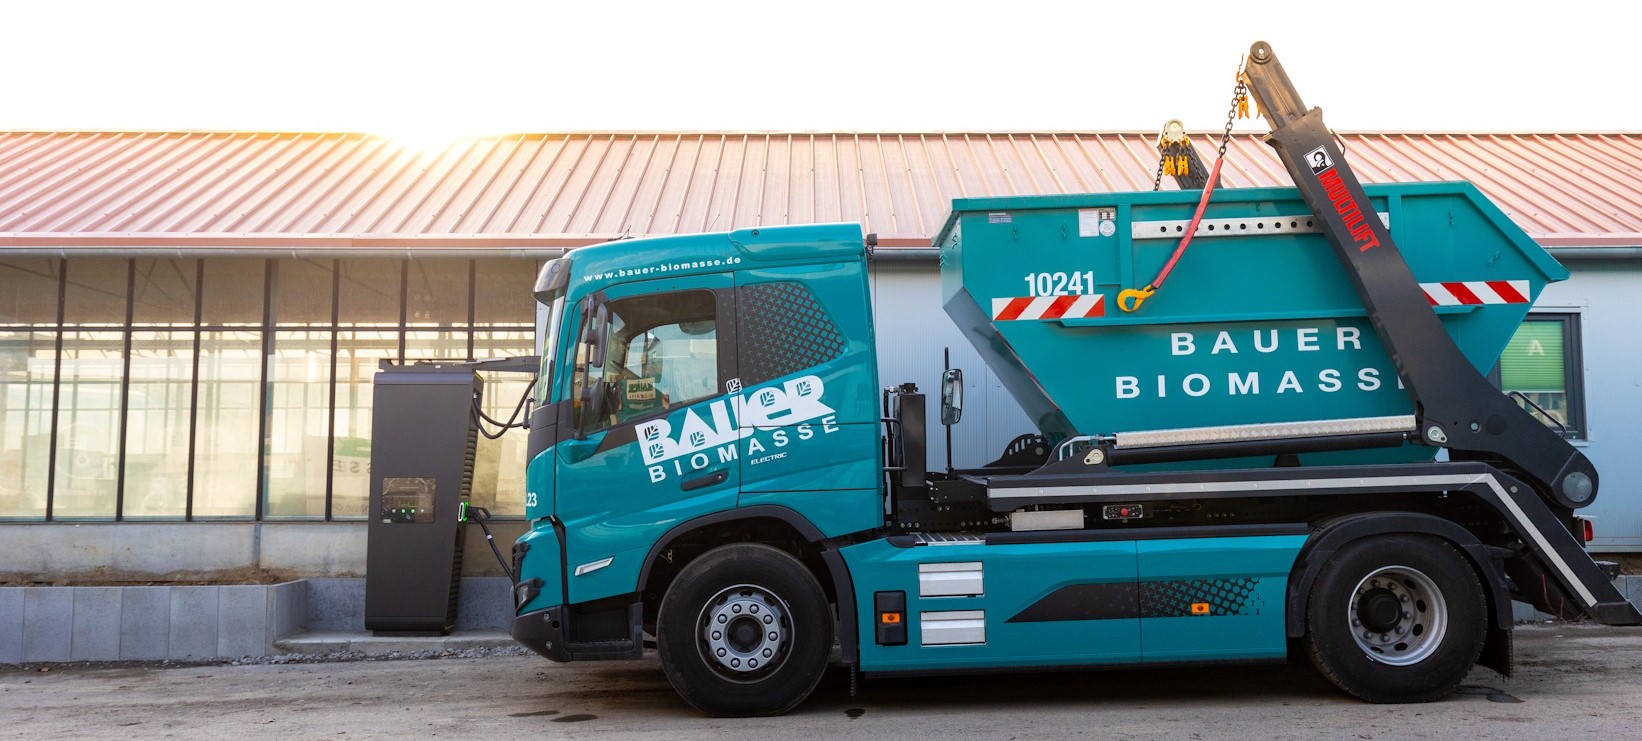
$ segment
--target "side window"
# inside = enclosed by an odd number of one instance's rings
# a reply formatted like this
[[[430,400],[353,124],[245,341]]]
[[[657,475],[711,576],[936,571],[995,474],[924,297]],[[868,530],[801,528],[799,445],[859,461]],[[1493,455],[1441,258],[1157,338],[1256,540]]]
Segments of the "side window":
[[[572,390],[582,430],[592,432],[690,404],[717,394],[720,363],[716,298],[712,291],[698,290],[638,296],[608,302],[609,320],[603,337],[604,356],[600,365],[588,364],[597,355],[585,335],[586,319],[577,346]],[[600,396],[591,410],[583,410],[583,385],[592,385]]]
[[[1516,392],[1533,404],[1522,404],[1538,419],[1572,439],[1584,439],[1585,421],[1578,314],[1531,314],[1514,333],[1491,377],[1504,393]]]

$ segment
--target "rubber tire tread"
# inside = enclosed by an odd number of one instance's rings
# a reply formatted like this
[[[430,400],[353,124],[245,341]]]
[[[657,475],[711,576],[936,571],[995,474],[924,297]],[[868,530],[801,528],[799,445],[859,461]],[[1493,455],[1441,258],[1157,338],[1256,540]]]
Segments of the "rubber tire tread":
[[[1373,703],[1412,703],[1436,700],[1455,692],[1480,656],[1486,636],[1488,612],[1481,582],[1468,560],[1444,539],[1422,535],[1383,535],[1356,540],[1341,548],[1328,560],[1307,598],[1306,632],[1302,642],[1313,664],[1323,676],[1342,690]],[[1390,564],[1416,568],[1432,580],[1448,604],[1449,624],[1442,643],[1430,657],[1410,666],[1392,666],[1374,661],[1354,642],[1345,616],[1328,610],[1328,605],[1349,605],[1355,587],[1368,573]]]
[[[783,715],[806,699],[818,684],[827,666],[834,633],[834,615],[821,585],[804,565],[787,552],[762,544],[734,544],[717,547],[687,564],[674,580],[662,600],[657,621],[657,646],[664,672],[670,684],[685,701],[702,712],[723,718]],[[706,601],[723,589],[739,584],[759,585],[786,602],[793,627],[787,659],[775,672],[751,684],[728,681],[699,654],[696,621]]]

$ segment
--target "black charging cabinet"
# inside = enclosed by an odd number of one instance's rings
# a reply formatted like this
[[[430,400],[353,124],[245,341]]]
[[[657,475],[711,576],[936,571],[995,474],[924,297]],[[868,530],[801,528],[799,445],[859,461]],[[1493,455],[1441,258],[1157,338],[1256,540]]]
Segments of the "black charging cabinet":
[[[478,434],[474,411],[483,393],[483,382],[471,363],[396,365],[384,360],[374,378],[365,612],[365,628],[377,634],[438,635],[450,633],[456,622],[465,526],[460,521],[462,506],[470,497]]]

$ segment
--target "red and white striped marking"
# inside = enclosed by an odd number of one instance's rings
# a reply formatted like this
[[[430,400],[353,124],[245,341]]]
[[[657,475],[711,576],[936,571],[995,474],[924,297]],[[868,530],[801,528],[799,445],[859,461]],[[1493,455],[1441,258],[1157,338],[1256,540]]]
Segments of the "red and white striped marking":
[[[1511,280],[1507,281],[1480,281],[1425,283],[1420,284],[1432,306],[1444,306],[1530,303],[1530,289],[1528,280]]]
[[[1104,294],[1031,297],[992,298],[992,317],[994,321],[1029,320],[1053,320],[1099,317],[1105,316]]]

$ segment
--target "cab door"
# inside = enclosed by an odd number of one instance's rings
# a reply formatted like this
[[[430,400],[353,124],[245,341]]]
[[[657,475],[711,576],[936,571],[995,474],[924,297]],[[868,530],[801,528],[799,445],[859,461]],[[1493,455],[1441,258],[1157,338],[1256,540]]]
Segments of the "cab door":
[[[736,376],[733,285],[727,273],[636,282],[613,287],[583,299],[560,397],[571,401],[572,433],[556,447],[557,516],[564,527],[570,601],[579,602],[634,591],[639,567],[656,539],[677,522],[735,506],[740,483],[736,444],[739,434],[726,388]]]
[[[741,449],[742,506],[773,505],[791,509],[830,537],[883,525],[881,439],[875,357],[864,260],[852,259],[836,263],[747,268],[736,272],[739,357],[743,412],[739,420],[746,430]]]

